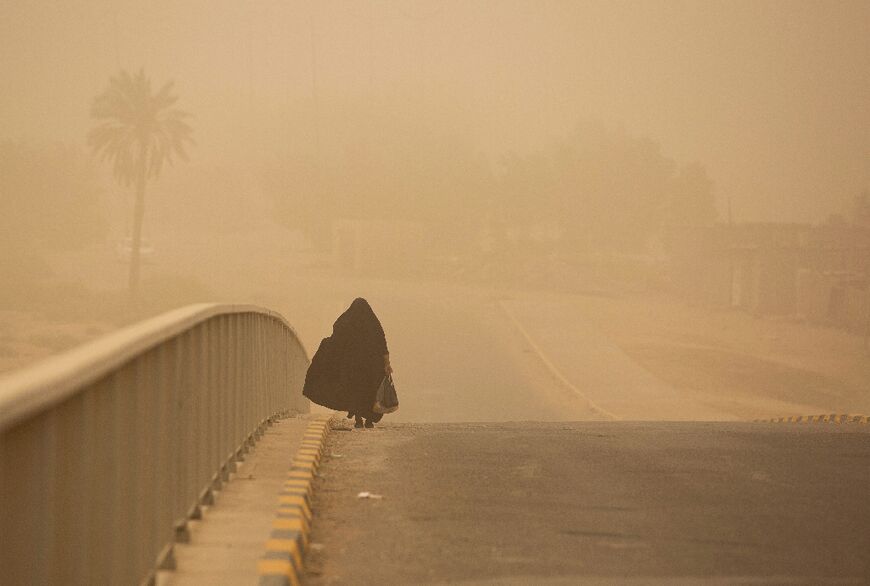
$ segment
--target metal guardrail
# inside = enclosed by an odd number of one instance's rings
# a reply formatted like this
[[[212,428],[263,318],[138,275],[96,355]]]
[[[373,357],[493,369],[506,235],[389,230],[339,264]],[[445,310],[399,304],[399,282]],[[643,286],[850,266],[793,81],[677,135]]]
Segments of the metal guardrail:
[[[172,543],[188,539],[187,521],[201,516],[201,505],[211,503],[213,495],[270,421],[292,412],[308,412],[309,404],[301,393],[309,358],[295,332],[279,314],[253,306],[203,304],[182,308],[124,329],[0,380],[0,581],[4,584],[134,584],[154,582],[156,568],[173,568]]]

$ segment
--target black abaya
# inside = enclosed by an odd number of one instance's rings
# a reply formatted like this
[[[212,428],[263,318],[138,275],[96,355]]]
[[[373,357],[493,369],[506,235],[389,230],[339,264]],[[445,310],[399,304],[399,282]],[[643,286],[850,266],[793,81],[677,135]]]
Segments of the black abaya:
[[[385,375],[384,357],[388,352],[384,331],[378,319],[366,300],[358,297],[345,312],[334,323],[332,335],[322,341],[313,358],[306,376],[303,394],[313,402],[332,409],[345,410],[360,417],[375,421],[381,417],[372,411],[378,387]]]

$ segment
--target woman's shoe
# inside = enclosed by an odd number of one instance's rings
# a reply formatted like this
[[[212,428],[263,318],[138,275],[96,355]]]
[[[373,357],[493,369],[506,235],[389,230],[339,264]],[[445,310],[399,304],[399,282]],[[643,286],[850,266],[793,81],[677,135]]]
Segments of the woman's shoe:
[[[363,428],[364,424],[363,423],[363,419],[359,417],[356,417],[354,427],[357,428]]]
[[[374,428],[374,423],[370,420],[366,420],[365,424],[365,428]]]

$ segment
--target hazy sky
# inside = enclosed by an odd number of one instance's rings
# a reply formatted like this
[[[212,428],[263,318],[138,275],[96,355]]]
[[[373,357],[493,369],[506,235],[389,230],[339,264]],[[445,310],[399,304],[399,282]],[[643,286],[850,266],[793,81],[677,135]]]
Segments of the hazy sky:
[[[144,67],[156,81],[176,78],[182,106],[196,113],[197,158],[213,160],[266,148],[243,139],[258,136],[264,116],[273,120],[310,108],[312,92],[312,44],[316,50],[319,115],[328,119],[333,101],[401,95],[408,112],[425,117],[442,108],[472,133],[487,153],[538,148],[582,119],[601,120],[660,141],[664,152],[681,162],[701,161],[715,181],[721,211],[730,195],[736,219],[816,221],[847,206],[852,197],[870,185],[870,2],[698,2],[416,1],[301,2],[272,0],[108,1],[4,0],[0,6],[0,67],[5,85],[0,97],[0,137],[84,142],[90,101],[119,67]],[[311,141],[311,133],[290,130],[287,141]]]

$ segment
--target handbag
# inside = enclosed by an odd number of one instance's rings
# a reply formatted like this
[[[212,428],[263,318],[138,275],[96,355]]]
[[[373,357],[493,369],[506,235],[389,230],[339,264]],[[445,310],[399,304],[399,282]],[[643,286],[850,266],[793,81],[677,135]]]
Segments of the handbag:
[[[382,381],[377,391],[376,398],[373,408],[373,412],[381,414],[387,414],[395,412],[399,408],[399,403],[395,387],[391,375],[386,375]]]

